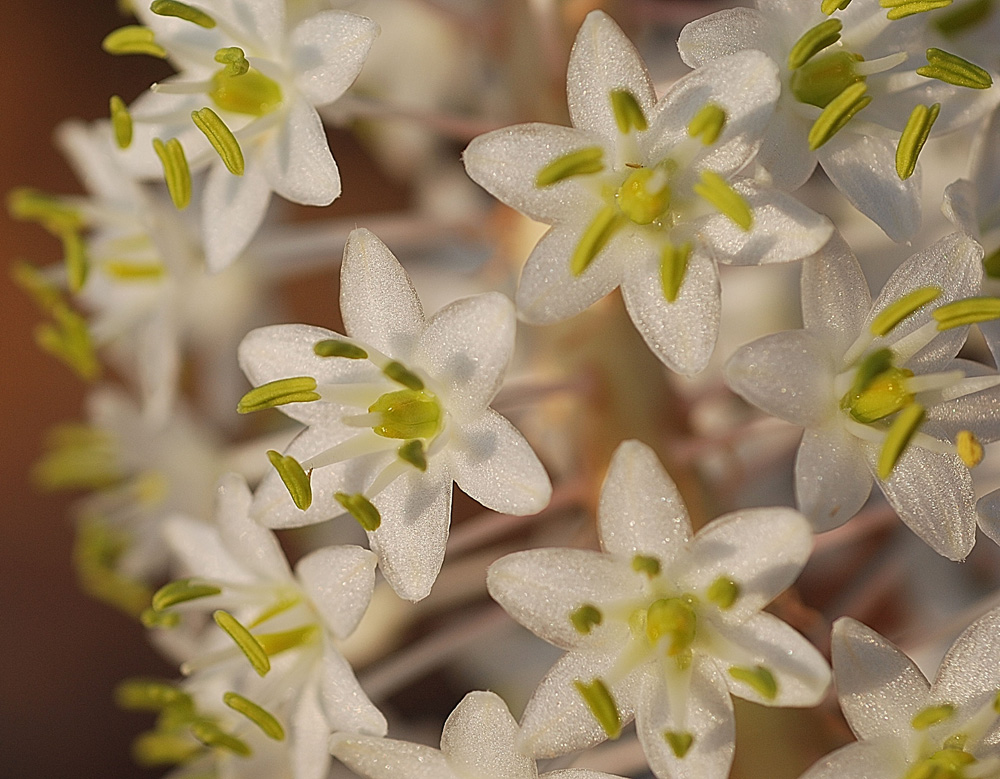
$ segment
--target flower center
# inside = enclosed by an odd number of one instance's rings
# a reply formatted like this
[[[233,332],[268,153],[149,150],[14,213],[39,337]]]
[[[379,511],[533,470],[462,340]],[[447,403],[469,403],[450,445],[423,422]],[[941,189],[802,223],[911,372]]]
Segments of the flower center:
[[[281,105],[283,97],[281,88],[277,82],[257,70],[252,68],[239,75],[234,75],[231,68],[225,66],[213,75],[208,95],[219,108],[230,112],[259,117],[271,112]]]
[[[381,420],[371,428],[377,435],[389,438],[410,440],[415,439],[428,439],[434,437],[441,427],[442,409],[435,396],[425,390],[404,389],[383,394],[368,408],[368,412],[380,415]]]
[[[668,640],[667,654],[672,657],[678,657],[688,652],[695,639],[697,630],[697,617],[694,607],[694,596],[686,595],[681,597],[664,598],[653,602],[646,611],[645,628],[646,635],[651,645],[656,645],[663,638]]]
[[[892,364],[892,352],[888,349],[880,349],[868,355],[859,366],[853,385],[841,400],[841,408],[848,412],[855,420],[865,424],[882,419],[903,409],[914,401],[914,394],[907,388],[907,380],[913,376],[913,372],[907,369],[901,369]]]
[[[667,211],[670,203],[670,190],[668,185],[666,172],[660,168],[651,168],[643,167],[635,170],[629,174],[616,193],[617,207],[634,223],[640,225],[649,225]]]
[[[965,768],[978,762],[975,757],[961,749],[945,748],[911,766],[905,775],[905,779],[966,779],[967,775]]]
[[[850,85],[865,81],[865,77],[857,73],[856,66],[862,60],[861,56],[842,49],[831,53],[815,57],[793,71],[789,85],[796,99],[803,103],[825,108]]]

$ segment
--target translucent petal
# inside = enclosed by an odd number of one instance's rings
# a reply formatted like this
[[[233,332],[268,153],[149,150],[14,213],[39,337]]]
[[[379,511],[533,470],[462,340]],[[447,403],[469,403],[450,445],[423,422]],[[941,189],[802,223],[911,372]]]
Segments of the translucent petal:
[[[202,204],[202,229],[205,245],[206,264],[211,272],[218,272],[229,266],[245,249],[263,223],[271,196],[272,188],[262,165],[250,163],[242,176],[234,176],[220,161],[209,169]]]
[[[837,231],[815,257],[805,259],[802,267],[801,292],[804,326],[814,332],[831,343],[830,354],[839,356],[848,350],[866,325],[872,302],[868,285],[857,259],[841,235]]]
[[[219,481],[216,520],[220,536],[235,560],[266,579],[274,581],[291,581],[291,571],[281,547],[273,533],[254,521],[249,514],[253,496],[243,476],[230,473],[222,477]]]
[[[994,111],[978,133],[970,157],[969,178],[975,185],[978,229],[985,232],[1000,226],[1000,214],[996,213],[995,204],[1000,201],[1000,140],[1000,112]]]
[[[341,96],[357,77],[373,43],[379,32],[379,26],[371,19],[343,11],[330,10],[321,12],[309,17],[297,25],[289,34],[290,56],[296,70],[295,85],[313,105],[319,106],[332,102]]]
[[[517,752],[515,745],[518,726],[503,700],[493,692],[471,692],[465,696],[445,722],[441,739],[441,749],[453,771],[463,776],[487,776],[493,779],[530,779],[537,775],[533,760]]]
[[[345,638],[353,632],[366,611],[374,589],[376,557],[372,552],[356,546],[331,546],[318,549],[308,554],[297,563],[295,573],[304,591],[320,613],[328,629],[339,638]]]
[[[232,583],[256,583],[257,576],[233,558],[214,527],[203,521],[180,516],[168,518],[163,525],[163,537],[178,562],[176,569],[178,575],[225,581]]]
[[[851,435],[835,421],[832,425],[805,430],[795,463],[795,486],[797,507],[812,521],[815,532],[824,532],[839,526],[855,515],[868,499],[874,479],[868,466],[864,448],[858,439]]]
[[[448,766],[446,759],[440,751],[423,745],[402,741],[345,734],[334,734],[330,742],[330,750],[335,757],[361,776],[371,779],[397,779],[404,776],[408,779],[460,779]]]
[[[322,681],[320,687],[322,705],[331,730],[382,736],[387,732],[387,724],[385,719],[361,688],[350,666],[337,650],[328,645],[324,650],[322,664]]]
[[[977,620],[958,637],[942,661],[936,678],[931,688],[930,697],[933,702],[949,702],[959,706],[967,706],[970,713],[992,701],[1000,688],[1000,610],[994,609]]]
[[[795,108],[795,98],[783,92],[771,120],[755,161],[766,169],[774,186],[784,191],[794,191],[801,187],[811,176],[818,162],[817,154],[809,148],[808,133],[811,125]]]
[[[287,200],[305,205],[327,206],[341,194],[341,181],[338,169],[328,145],[325,130],[315,109],[301,97],[296,97],[286,109],[285,120],[267,136],[261,139],[257,157],[273,190]]]
[[[908,766],[903,751],[898,745],[885,741],[877,743],[850,743],[816,762],[800,779],[842,779],[846,777],[862,777],[866,779],[897,779],[905,774]]]
[[[976,508],[978,519],[978,525],[987,536],[996,543],[1000,545],[1000,490],[989,493],[977,502]]]
[[[120,203],[131,208],[141,207],[141,189],[125,172],[115,155],[119,151],[113,142],[109,123],[103,122],[88,124],[78,120],[69,120],[59,125],[55,134],[55,140],[72,166],[75,173],[89,193],[104,201]]]
[[[768,50],[769,35],[767,22],[761,13],[755,9],[745,8],[732,8],[710,14],[688,24],[681,30],[677,43],[681,58],[688,66],[694,68],[716,59],[748,49]]]
[[[289,740],[291,747],[291,761],[296,779],[323,779],[328,775],[331,762],[327,745],[330,731],[330,727],[322,710],[315,685],[308,685],[301,691],[291,716]]]

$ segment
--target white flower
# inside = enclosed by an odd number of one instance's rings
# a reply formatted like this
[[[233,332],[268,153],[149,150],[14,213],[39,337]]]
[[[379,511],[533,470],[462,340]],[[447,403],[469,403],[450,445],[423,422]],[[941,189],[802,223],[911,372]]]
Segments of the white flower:
[[[1000,775],[1000,749],[996,739],[1000,693],[1000,611],[993,610],[969,627],[955,642],[942,661],[932,685],[908,657],[884,637],[852,619],[842,618],[834,624],[832,646],[834,673],[842,711],[858,740],[821,759],[801,779],[972,779],[989,779]]]
[[[966,339],[967,329],[948,317],[962,307],[978,308],[977,299],[965,300],[978,292],[982,274],[982,247],[966,235],[956,232],[902,263],[873,304],[857,260],[839,237],[831,241],[827,250],[805,264],[802,279],[804,329],[773,334],[740,348],[726,366],[727,383],[740,395],[766,412],[807,428],[795,463],[797,504],[820,531],[841,525],[862,507],[875,480],[902,520],[936,551],[952,559],[964,559],[974,543],[976,523],[971,468],[983,457],[980,443],[995,440],[1000,432],[995,390],[997,375],[983,366],[953,359]],[[995,528],[983,527],[992,538],[1000,538]]]
[[[492,692],[471,692],[465,696],[446,721],[442,733],[440,750],[414,743],[348,734],[335,734],[330,741],[331,753],[354,771],[368,779],[478,779],[540,779],[535,761],[516,750],[517,724],[501,698]],[[616,779],[606,773],[577,769],[551,772],[542,775],[541,779]]]
[[[708,65],[680,80],[657,102],[648,72],[631,43],[607,15],[592,11],[582,26],[571,54],[567,81],[571,128],[542,124],[519,125],[475,138],[463,155],[469,175],[496,197],[534,219],[554,225],[533,250],[521,277],[517,300],[520,316],[532,323],[551,323],[577,314],[619,285],[632,320],[653,351],[672,369],[689,374],[702,369],[710,356],[717,336],[720,304],[717,263],[762,264],[800,259],[817,251],[832,233],[830,223],[790,198],[737,175],[753,158],[779,93],[776,66],[760,52],[744,52]]]
[[[349,511],[365,527],[386,579],[401,596],[415,601],[427,595],[442,563],[450,521],[452,482],[488,508],[506,513],[531,514],[544,508],[552,490],[544,469],[520,432],[488,406],[501,385],[513,348],[516,322],[512,303],[500,293],[488,293],[454,301],[427,321],[409,278],[389,250],[368,230],[354,230],[345,248],[341,279],[341,311],[348,337],[306,324],[275,326],[252,331],[240,346],[239,361],[256,389],[244,396],[243,411],[279,405],[288,415],[309,426],[286,450],[284,465],[264,479],[255,496],[253,515],[270,527],[294,527],[322,521]],[[311,482],[312,501],[294,503],[285,482],[308,491]]]
[[[172,2],[158,13],[144,7],[136,10],[149,29],[150,46],[158,47],[180,73],[154,86],[132,106],[136,134],[129,155],[135,165],[149,175],[158,171],[151,141],[178,138],[194,169],[211,164],[201,207],[206,259],[211,270],[223,269],[244,249],[262,222],[272,191],[293,202],[325,206],[339,196],[342,184],[316,108],[336,100],[356,78],[379,29],[372,20],[343,11],[322,11],[287,27],[285,0],[205,0],[195,6]],[[192,121],[192,112],[205,109],[215,115],[201,113],[199,120],[209,128],[201,131]],[[116,46],[125,51],[132,38],[143,35],[134,31]],[[115,33],[106,40],[106,48],[116,49]],[[178,180],[168,172],[167,181],[175,191]]]
[[[747,49],[765,51],[780,67],[782,93],[757,159],[781,189],[795,190],[809,178],[817,162],[847,199],[896,241],[908,240],[920,226],[920,179],[914,167],[927,134],[939,135],[977,120],[1000,100],[989,73],[936,48],[929,21],[935,18],[917,3],[895,3],[888,11],[875,0],[854,0],[842,10],[828,0],[758,0],[756,9],[740,8],[723,10],[688,25],[679,36],[678,47],[685,62],[694,68]],[[971,68],[960,87],[951,72]]]
[[[797,577],[812,548],[812,534],[805,518],[790,508],[751,509],[721,517],[694,536],[679,494],[652,451],[640,442],[627,441],[616,450],[602,491],[598,517],[603,552],[573,549],[528,550],[503,557],[488,570],[489,593],[518,621],[543,638],[569,651],[541,682],[523,716],[520,743],[526,753],[541,757],[555,756],[613,738],[634,715],[643,749],[656,776],[701,779],[726,776],[733,756],[734,726],[730,693],[769,706],[815,706],[829,683],[829,670],[822,656],[801,635],[762,609]]]

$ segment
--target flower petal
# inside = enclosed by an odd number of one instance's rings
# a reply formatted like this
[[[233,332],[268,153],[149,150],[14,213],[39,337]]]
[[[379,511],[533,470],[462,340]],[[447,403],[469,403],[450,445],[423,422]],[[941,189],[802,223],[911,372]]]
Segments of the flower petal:
[[[374,578],[377,559],[374,553],[356,546],[331,546],[318,549],[308,554],[297,563],[295,573],[303,589],[319,612],[329,630],[338,638],[346,638],[354,631],[368,607],[374,588]]]
[[[460,779],[450,768],[444,756],[439,750],[423,745],[397,740],[336,733],[332,737],[329,744],[331,753],[352,770],[369,779],[399,779],[403,777],[410,779]]]
[[[327,745],[330,732],[330,728],[320,704],[318,692],[314,685],[309,685],[300,692],[291,716],[289,740],[291,762],[296,779],[323,779],[328,776],[331,762]]]
[[[967,706],[971,713],[993,701],[1000,686],[1000,610],[994,609],[977,620],[958,637],[943,659],[930,692],[931,702],[949,702],[957,706]]]
[[[463,776],[487,776],[493,779],[526,779],[537,775],[534,761],[525,755],[518,753],[515,747],[518,726],[503,700],[494,693],[475,691],[466,695],[445,722],[441,739],[441,749],[452,771]]]
[[[384,717],[369,699],[360,686],[351,667],[338,651],[331,646],[327,646],[324,650],[322,663],[321,700],[325,714],[331,730],[382,736],[387,732],[387,724]]]
[[[290,56],[296,70],[295,85],[314,106],[320,106],[338,99],[356,79],[379,32],[379,25],[368,18],[344,11],[329,10],[321,12],[307,18],[297,25],[289,34]]]
[[[233,558],[262,577],[274,581],[291,581],[291,571],[283,551],[274,534],[253,520],[250,515],[252,494],[243,476],[231,473],[223,476],[219,482],[216,521],[220,536]]]
[[[840,234],[835,231],[830,240],[815,257],[807,258],[802,264],[801,291],[804,327],[813,331],[831,344],[831,354],[840,355],[845,353],[865,327],[872,303],[869,287],[856,257]]]
[[[811,126],[795,109],[795,98],[784,92],[779,100],[755,161],[765,168],[770,178],[772,185],[786,192],[795,191],[806,183],[813,173],[818,162],[818,155],[809,148],[808,133]]]
[[[253,162],[260,161],[272,190],[287,200],[305,205],[327,206],[341,194],[341,181],[338,169],[328,145],[325,130],[316,110],[303,98],[297,96],[288,108],[283,122],[261,139]]]
[[[863,445],[836,422],[825,427],[805,430],[795,463],[795,486],[797,507],[811,520],[815,532],[824,532],[839,526],[855,515],[868,499],[874,479],[868,466]]]
[[[207,176],[202,204],[202,230],[205,248],[206,263],[210,272],[217,273],[229,266],[246,248],[263,222],[271,197],[272,188],[262,165],[256,164],[251,159],[242,176],[235,176],[220,162],[212,165]]]
[[[895,743],[882,741],[877,743],[850,743],[816,762],[800,779],[842,779],[846,777],[855,777],[867,779],[894,779],[904,776],[908,766],[905,756]]]
[[[678,38],[677,45],[682,60],[690,67],[695,68],[708,62],[748,49],[769,50],[767,44],[771,37],[764,17],[757,9],[745,8],[733,8],[716,12],[689,23],[682,29]]]
[[[181,575],[194,575],[201,579],[221,580],[230,583],[256,583],[257,576],[234,559],[213,526],[203,521],[175,515],[163,522],[163,537],[178,562],[176,569]]]

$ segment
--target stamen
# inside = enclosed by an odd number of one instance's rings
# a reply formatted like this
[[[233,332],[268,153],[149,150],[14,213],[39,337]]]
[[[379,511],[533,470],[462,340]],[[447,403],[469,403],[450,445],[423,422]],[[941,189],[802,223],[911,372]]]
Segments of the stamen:
[[[82,378],[88,381],[96,380],[102,371],[92,343],[87,321],[61,301],[49,310],[55,319],[55,323],[42,323],[35,331],[35,339],[38,346],[67,364]]]
[[[885,336],[902,321],[925,305],[937,299],[943,293],[940,287],[928,286],[914,290],[888,306],[874,318],[870,326],[870,332],[875,336]]]
[[[877,472],[880,479],[887,480],[912,439],[925,419],[925,410],[922,405],[913,403],[902,410],[891,425],[882,446],[877,465]]]
[[[688,125],[688,133],[690,137],[695,138],[700,137],[704,146],[710,146],[716,142],[724,127],[728,116],[723,108],[713,103],[706,103],[694,116]]]
[[[661,568],[661,562],[656,558],[651,556],[637,555],[632,558],[632,567],[634,571],[644,573],[651,578],[659,575]]]
[[[700,182],[692,188],[694,192],[712,205],[721,213],[726,216],[744,231],[749,231],[753,223],[753,214],[745,198],[734,189],[716,172],[709,170],[702,170],[700,178]]]
[[[824,14],[829,16],[836,11],[846,9],[852,0],[822,0],[821,6],[821,10]]]
[[[729,668],[728,672],[731,677],[746,684],[767,700],[774,700],[777,696],[778,689],[777,682],[770,670],[763,666],[759,665],[753,668],[734,666]]]
[[[103,40],[101,46],[105,52],[114,55],[143,54],[160,58],[166,58],[167,54],[166,50],[155,42],[155,34],[153,30],[147,27],[138,25],[129,25],[117,29],[108,34]]]
[[[928,65],[915,69],[918,75],[939,80],[953,85],[975,89],[986,89],[992,86],[993,82],[990,74],[982,68],[958,56],[936,48],[929,48],[926,52]]]
[[[89,264],[87,259],[85,242],[79,233],[67,231],[60,236],[62,242],[69,289],[73,292],[79,292],[84,285],[88,274]]]
[[[157,611],[162,611],[178,604],[201,598],[218,595],[223,591],[218,587],[190,578],[171,582],[159,589],[152,597],[152,608]]]
[[[247,658],[254,669],[261,677],[265,676],[270,669],[270,661],[264,648],[260,643],[235,617],[223,610],[218,610],[213,613],[213,619],[230,637]]]
[[[412,439],[401,445],[397,451],[398,456],[403,460],[412,465],[422,472],[426,471],[427,465],[427,459],[423,441],[419,439]]]
[[[364,349],[360,347],[345,341],[334,339],[328,339],[317,342],[314,346],[313,350],[316,355],[322,357],[340,357],[353,360],[362,359],[367,359],[369,355]]]
[[[590,604],[586,604],[573,611],[570,615],[570,620],[577,632],[584,634],[589,634],[594,626],[599,626],[603,620],[602,612],[596,607]]]
[[[133,126],[132,119],[127,107],[121,97],[117,95],[112,95],[109,101],[109,112],[115,140],[119,148],[126,149],[130,146],[133,135]]]
[[[983,446],[973,432],[969,430],[962,430],[957,434],[956,441],[956,447],[958,455],[965,465],[970,469],[975,467],[982,462],[984,455],[984,450]]]
[[[222,119],[209,106],[192,112],[191,116],[195,125],[206,137],[231,173],[237,176],[243,176],[245,169],[245,163],[242,151],[236,138]]]
[[[663,736],[666,741],[677,758],[681,759],[685,757],[693,743],[695,737],[689,732],[682,732],[664,731]]]
[[[570,270],[573,276],[580,276],[589,266],[600,252],[607,244],[621,224],[621,215],[615,207],[607,206],[600,211],[584,232],[570,259]]]
[[[240,739],[223,731],[219,726],[212,722],[201,719],[190,726],[192,736],[206,746],[227,751],[242,757],[249,757],[253,752],[248,745]]]
[[[175,612],[159,612],[150,607],[142,611],[139,617],[141,624],[148,629],[170,629],[176,627],[180,624],[180,615]]]
[[[189,204],[191,196],[191,183],[190,170],[182,147],[177,138],[171,138],[165,144],[160,138],[153,138],[153,147],[163,166],[166,184],[172,200],[177,210],[183,210]]]
[[[620,735],[622,727],[619,713],[615,702],[605,683],[600,679],[595,679],[588,684],[578,679],[574,681],[574,686],[583,699],[591,713],[610,739],[617,739]]]
[[[420,377],[400,363],[394,361],[387,364],[383,369],[383,374],[390,379],[404,386],[413,391],[422,391],[424,388],[424,383]]]
[[[604,150],[600,147],[587,147],[569,153],[559,157],[545,165],[536,175],[535,186],[541,188],[549,186],[574,176],[595,174],[604,170],[603,157]]]
[[[848,121],[871,102],[872,97],[866,94],[867,84],[863,81],[859,81],[849,85],[825,107],[820,115],[815,121],[808,134],[809,148],[814,151],[822,146],[846,125]]]
[[[925,708],[912,717],[911,723],[912,727],[917,730],[926,730],[935,725],[948,719],[954,715],[955,711],[955,707],[950,704],[941,704]]]
[[[314,640],[318,634],[317,627],[312,624],[301,627],[279,632],[254,636],[269,657],[299,647]]]
[[[273,450],[267,450],[267,458],[278,474],[297,508],[304,511],[310,507],[312,500],[312,489],[309,475],[294,457],[285,455]]]
[[[153,0],[150,9],[153,13],[163,16],[179,18],[193,23],[206,29],[213,29],[216,25],[215,20],[208,14],[201,10],[176,0]]]
[[[706,597],[722,609],[726,610],[732,607],[739,597],[741,589],[735,581],[728,577],[724,576],[719,576],[709,587],[706,592]]]
[[[166,274],[166,270],[162,263],[152,262],[147,263],[109,260],[103,262],[101,266],[105,273],[119,281],[127,282],[134,281],[150,281],[162,279]]]
[[[843,23],[838,19],[828,19],[818,24],[804,33],[793,46],[788,55],[788,66],[791,71],[800,67],[821,51],[840,40]]]
[[[124,533],[116,532],[98,519],[82,522],[73,543],[72,560],[82,587],[88,594],[130,615],[140,617],[151,601],[152,591],[145,583],[128,577],[118,570],[121,558],[130,545],[130,541]]]
[[[316,392],[317,384],[315,378],[308,376],[303,376],[275,380],[264,384],[251,390],[244,395],[239,402],[237,408],[238,413],[243,414],[271,408],[281,405],[296,402],[312,402],[320,399],[320,395]]]
[[[954,36],[984,21],[993,12],[994,0],[973,0],[942,14],[937,15],[933,23],[939,32],[948,37]]]
[[[68,231],[78,231],[86,225],[80,212],[56,198],[29,188],[19,188],[10,192],[7,199],[7,205],[10,215],[16,219],[36,222],[51,233],[58,235]]]
[[[182,708],[186,710],[193,710],[194,704],[191,696],[173,684],[157,680],[141,679],[129,679],[122,682],[116,687],[114,695],[116,704],[120,707],[126,709],[158,712],[168,708]]]
[[[281,741],[285,739],[285,732],[281,724],[275,716],[257,704],[235,692],[231,691],[224,694],[223,701],[228,707],[243,715],[257,726],[265,735],[274,740]]]
[[[230,47],[220,48],[215,54],[214,58],[216,62],[227,66],[226,74],[231,77],[241,76],[247,73],[251,67],[242,48],[233,46],[235,47]]]
[[[610,99],[612,108],[619,131],[627,136],[633,129],[640,131],[646,131],[648,124],[644,112],[634,95],[626,89],[615,89],[610,91]]]
[[[900,19],[912,15],[947,7],[952,4],[952,0],[880,0],[881,7],[890,9],[887,14],[887,19],[892,20]]]
[[[381,523],[380,511],[361,493],[350,494],[342,492],[338,492],[333,496],[344,508],[367,531],[372,532],[378,529]]]
[[[664,245],[661,251],[660,274],[661,290],[666,300],[671,303],[675,302],[687,270],[689,256],[692,250],[691,242],[687,242],[678,247],[668,243]]]
[[[1000,318],[1000,298],[994,297],[975,297],[956,301],[940,306],[932,312],[932,316],[937,322],[937,330],[942,331],[958,327],[992,320]]]
[[[201,748],[198,744],[193,742],[188,738],[179,734],[152,731],[141,734],[133,743],[132,748],[133,757],[141,766],[148,767],[183,764],[192,758]]]
[[[939,114],[941,103],[936,103],[930,106],[919,104],[915,106],[909,118],[897,145],[895,164],[898,177],[902,180],[909,178],[915,170],[919,154],[928,138],[932,127]]]

